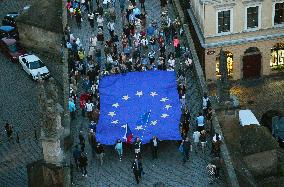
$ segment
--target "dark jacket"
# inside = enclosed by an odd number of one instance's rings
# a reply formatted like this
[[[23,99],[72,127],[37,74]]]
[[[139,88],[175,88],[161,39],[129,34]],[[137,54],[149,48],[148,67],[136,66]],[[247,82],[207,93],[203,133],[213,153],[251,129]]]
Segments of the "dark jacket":
[[[79,136],[80,144],[85,144],[85,138],[84,137],[80,132]]]
[[[142,163],[138,160],[136,164],[135,160],[132,164],[133,173],[134,172],[141,172],[143,170],[142,167]],[[137,165],[138,162],[138,167]]]
[[[81,152],[77,149],[76,148],[73,152],[73,158],[75,159],[79,159],[79,158],[81,154]]]
[[[100,145],[101,146],[97,146],[96,149],[96,154],[99,154],[104,153],[104,148]]]
[[[88,160],[85,154],[81,154],[81,156],[79,158],[79,165],[80,167],[87,166],[87,162]]]
[[[206,142],[206,134],[201,134],[200,137],[200,142]]]
[[[190,141],[183,141],[183,147],[184,151],[189,151],[190,149],[191,144]]]
[[[141,149],[142,145],[142,142],[140,141],[137,142],[136,140],[134,143],[134,149]]]

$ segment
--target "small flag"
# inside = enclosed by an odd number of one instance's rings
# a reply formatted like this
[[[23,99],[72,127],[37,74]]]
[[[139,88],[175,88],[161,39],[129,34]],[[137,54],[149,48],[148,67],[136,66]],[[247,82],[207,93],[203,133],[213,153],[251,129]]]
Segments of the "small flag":
[[[125,139],[126,143],[129,143],[130,144],[132,140],[133,136],[133,135],[130,129],[128,124],[126,124],[126,129],[125,134],[123,138]]]

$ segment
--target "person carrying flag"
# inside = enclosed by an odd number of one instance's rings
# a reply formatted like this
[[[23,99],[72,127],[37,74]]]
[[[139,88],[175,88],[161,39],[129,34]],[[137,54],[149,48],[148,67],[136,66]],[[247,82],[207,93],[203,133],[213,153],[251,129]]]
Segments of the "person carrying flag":
[[[128,144],[132,144],[131,143],[133,136],[133,135],[130,129],[128,124],[127,123],[125,128],[126,128],[125,134],[123,138],[124,138],[126,143]]]

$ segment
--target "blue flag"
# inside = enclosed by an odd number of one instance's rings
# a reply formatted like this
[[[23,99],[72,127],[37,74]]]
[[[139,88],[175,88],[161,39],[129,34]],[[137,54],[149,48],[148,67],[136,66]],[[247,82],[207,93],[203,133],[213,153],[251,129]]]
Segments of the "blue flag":
[[[181,112],[179,97],[177,92],[176,77],[175,72],[159,71],[147,71],[145,72],[133,72],[122,75],[114,75],[105,77],[101,80],[99,85],[100,95],[100,104],[101,108],[96,137],[102,144],[113,145],[117,139],[125,138],[125,133],[129,130],[134,138],[136,137],[140,137],[143,143],[147,143],[153,136],[157,136],[161,140],[180,140],[179,124]]]

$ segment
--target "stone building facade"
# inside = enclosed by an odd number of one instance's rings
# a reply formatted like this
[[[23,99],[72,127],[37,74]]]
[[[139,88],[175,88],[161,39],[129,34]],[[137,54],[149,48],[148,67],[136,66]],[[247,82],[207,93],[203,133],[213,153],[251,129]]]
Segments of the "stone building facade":
[[[256,78],[276,73],[284,69],[284,0],[195,0],[190,0],[190,9],[188,9],[188,13],[191,22],[191,26],[198,37],[195,42],[199,42],[203,49],[198,52],[204,55],[201,61],[207,80],[216,80],[219,75],[219,53],[221,48],[226,51],[229,74],[232,80]]]

